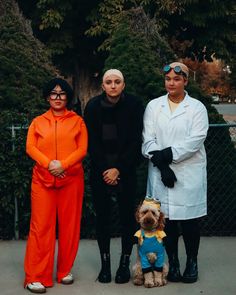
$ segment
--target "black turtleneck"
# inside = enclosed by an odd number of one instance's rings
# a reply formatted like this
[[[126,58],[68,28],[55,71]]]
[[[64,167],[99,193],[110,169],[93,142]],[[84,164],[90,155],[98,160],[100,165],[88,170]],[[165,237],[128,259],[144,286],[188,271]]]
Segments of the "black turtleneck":
[[[118,156],[118,138],[116,120],[116,104],[114,104],[110,103],[104,96],[104,98],[101,102],[102,112],[102,138],[104,150],[104,154],[108,164],[108,166],[113,167],[116,165]]]

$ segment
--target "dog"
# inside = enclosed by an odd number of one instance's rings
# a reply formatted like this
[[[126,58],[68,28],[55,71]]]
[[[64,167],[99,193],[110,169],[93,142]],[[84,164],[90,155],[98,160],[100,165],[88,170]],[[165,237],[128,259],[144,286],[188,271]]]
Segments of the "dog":
[[[154,287],[158,287],[163,286],[167,284],[167,280],[168,268],[164,261],[164,256],[165,251],[163,243],[163,238],[166,236],[163,230],[164,228],[164,215],[160,209],[161,205],[159,201],[155,199],[150,198],[146,198],[139,206],[136,212],[136,220],[140,225],[140,229],[135,234],[138,243],[137,252],[137,258],[136,263],[133,268],[134,273],[133,276],[133,283],[136,285],[143,285],[148,288]]]

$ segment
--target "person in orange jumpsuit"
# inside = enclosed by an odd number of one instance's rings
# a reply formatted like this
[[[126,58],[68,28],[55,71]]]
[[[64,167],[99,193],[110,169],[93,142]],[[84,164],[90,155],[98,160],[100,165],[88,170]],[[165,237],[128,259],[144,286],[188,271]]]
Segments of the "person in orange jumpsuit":
[[[68,110],[66,106],[73,99],[73,93],[71,88],[65,80],[56,78],[48,82],[43,92],[45,99],[49,102],[50,108],[47,112],[35,118],[30,125],[27,136],[26,151],[31,158],[36,161],[33,171],[31,190],[31,215],[30,230],[26,250],[25,261],[24,265],[25,269],[25,276],[24,287],[33,293],[46,293],[46,287],[53,287],[53,271],[56,235],[56,222],[58,225],[58,246],[57,269],[57,279],[58,283],[69,284],[73,283],[73,277],[70,272],[74,262],[78,249],[80,234],[80,225],[84,187],[84,174],[82,165],[82,161],[86,155],[87,151],[87,130],[83,119],[74,112]]]

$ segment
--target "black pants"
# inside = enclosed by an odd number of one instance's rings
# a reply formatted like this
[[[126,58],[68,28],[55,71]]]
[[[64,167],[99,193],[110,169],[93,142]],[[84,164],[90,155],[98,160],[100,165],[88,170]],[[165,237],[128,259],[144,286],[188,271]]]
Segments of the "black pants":
[[[136,179],[135,172],[127,176],[123,176],[118,187],[113,187],[105,184],[101,176],[99,178],[99,174],[93,173],[91,175],[91,184],[93,199],[96,215],[96,230],[98,245],[101,253],[110,253],[110,239],[111,217],[111,210],[112,202],[111,197],[114,193],[116,197],[118,205],[120,222],[121,222],[121,234],[122,250],[122,254],[131,254],[133,245],[133,236],[135,232],[136,228],[135,213],[135,195]]]
[[[167,236],[165,241],[166,249],[169,258],[173,256],[174,255],[178,255],[178,239],[182,231],[182,233],[186,252],[187,256],[192,257],[197,257],[200,241],[200,235],[199,220],[200,219],[196,218],[195,219],[185,220],[172,220],[166,219],[166,223],[165,230]]]

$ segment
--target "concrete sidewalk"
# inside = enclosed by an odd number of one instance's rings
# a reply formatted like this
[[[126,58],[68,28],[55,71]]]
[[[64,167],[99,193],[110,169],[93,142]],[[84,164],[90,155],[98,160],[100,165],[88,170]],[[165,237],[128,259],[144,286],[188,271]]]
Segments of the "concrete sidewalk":
[[[54,287],[46,290],[48,295],[96,295],[106,295],[157,294],[174,295],[178,294],[185,295],[205,294],[210,295],[232,295],[236,294],[236,237],[202,237],[199,256],[199,281],[193,284],[171,283],[164,287],[148,289],[141,287],[134,286],[131,282],[122,285],[118,285],[113,282],[108,284],[102,284],[96,281],[96,278],[100,269],[99,255],[96,241],[92,240],[81,240],[79,252],[72,271],[76,280],[73,285],[67,286],[55,283]],[[24,256],[26,241],[0,241],[0,267],[1,271],[0,278],[0,295],[26,295],[31,293],[22,287],[24,275],[23,268]],[[113,278],[118,265],[120,249],[120,238],[112,239],[111,247],[112,269]],[[185,259],[183,243],[181,239],[180,248],[180,254],[181,270],[185,265]],[[131,264],[135,261],[135,250],[132,255]]]

